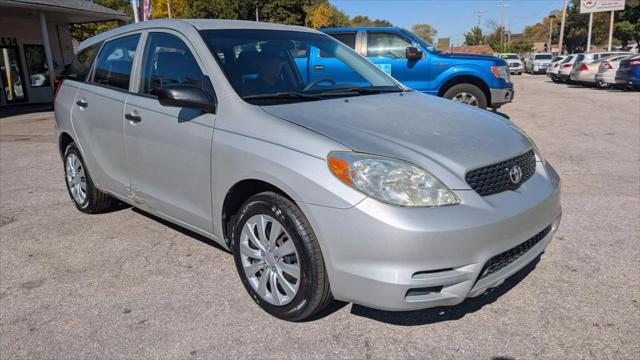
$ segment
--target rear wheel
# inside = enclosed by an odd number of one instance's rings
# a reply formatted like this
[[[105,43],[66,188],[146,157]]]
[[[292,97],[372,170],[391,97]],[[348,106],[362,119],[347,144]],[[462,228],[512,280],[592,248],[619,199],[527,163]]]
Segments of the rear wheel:
[[[110,208],[113,204],[113,198],[97,189],[94,184],[85,165],[80,153],[73,142],[65,149],[64,160],[64,167],[66,184],[70,196],[78,210],[87,213],[97,213],[102,212]]]
[[[611,84],[610,84],[606,82],[601,81],[597,81],[596,84],[598,88],[607,88],[611,87]]]
[[[483,91],[478,87],[474,85],[470,84],[459,84],[450,88],[445,92],[443,96],[454,101],[465,104],[470,105],[484,109],[487,107],[487,99]]]
[[[242,282],[249,294],[260,307],[272,315],[281,319],[292,321],[303,320],[325,307],[331,300],[328,277],[325,268],[323,257],[317,240],[306,218],[295,204],[281,195],[271,192],[265,192],[254,196],[247,200],[240,210],[234,231],[233,242],[234,259]]]

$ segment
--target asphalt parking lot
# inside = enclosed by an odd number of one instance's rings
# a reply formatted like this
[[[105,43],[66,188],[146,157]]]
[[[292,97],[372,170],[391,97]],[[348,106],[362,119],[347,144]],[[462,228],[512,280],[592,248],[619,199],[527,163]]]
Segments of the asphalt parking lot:
[[[310,322],[290,323],[275,319],[259,309],[247,295],[238,278],[231,255],[202,238],[128,207],[102,215],[86,215],[76,211],[65,189],[61,163],[54,144],[52,112],[43,112],[0,118],[0,358],[109,358],[336,358],[373,359],[384,358],[598,358],[637,359],[640,355],[640,114],[640,93],[556,85],[543,76],[515,75],[516,101],[499,110],[534,136],[543,154],[561,174],[563,183],[563,223],[546,253],[537,261],[488,294],[454,307],[403,313],[391,313],[337,302]]]

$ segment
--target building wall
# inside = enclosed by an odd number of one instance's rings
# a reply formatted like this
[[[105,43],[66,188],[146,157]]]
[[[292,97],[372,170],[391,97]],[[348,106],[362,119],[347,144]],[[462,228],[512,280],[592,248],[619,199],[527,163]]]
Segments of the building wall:
[[[39,19],[33,18],[8,17],[0,15],[0,37],[16,38],[19,51],[20,61],[23,71],[24,90],[26,90],[28,103],[52,102],[53,98],[53,91],[51,87],[31,87],[29,79],[28,69],[25,58],[23,45],[43,45]],[[74,54],[71,37],[69,30],[68,24],[60,23],[48,23],[47,26],[50,40],[52,55],[56,72],[57,74],[62,70],[64,66],[73,60]]]

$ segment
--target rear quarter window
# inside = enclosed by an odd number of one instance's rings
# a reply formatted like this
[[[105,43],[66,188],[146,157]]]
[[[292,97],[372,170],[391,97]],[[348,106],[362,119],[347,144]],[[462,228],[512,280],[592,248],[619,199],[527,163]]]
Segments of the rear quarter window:
[[[79,51],[72,63],[67,66],[63,74],[64,78],[83,82],[86,81],[88,75],[98,50],[102,44],[101,42],[82,49],[84,50]]]

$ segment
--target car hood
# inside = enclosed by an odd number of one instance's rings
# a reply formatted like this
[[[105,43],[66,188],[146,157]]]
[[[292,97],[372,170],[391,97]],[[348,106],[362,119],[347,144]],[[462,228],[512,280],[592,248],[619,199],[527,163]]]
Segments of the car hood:
[[[280,105],[264,106],[263,110],[280,118],[307,128],[330,138],[355,151],[375,154],[397,158],[419,165],[438,176],[452,188],[468,189],[464,176],[468,170],[500,161],[517,155],[531,148],[529,141],[512,122],[490,112],[437,97],[416,92],[373,95]]]

